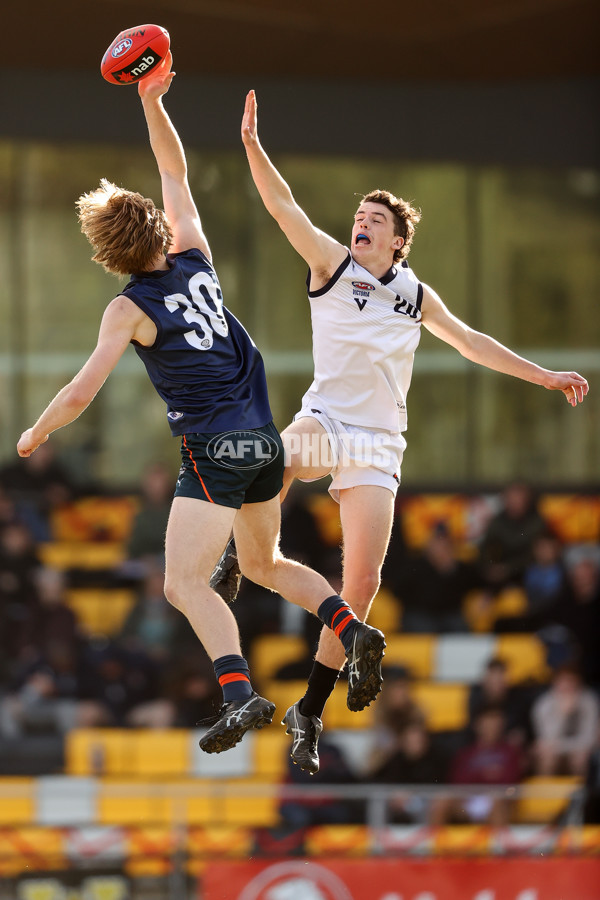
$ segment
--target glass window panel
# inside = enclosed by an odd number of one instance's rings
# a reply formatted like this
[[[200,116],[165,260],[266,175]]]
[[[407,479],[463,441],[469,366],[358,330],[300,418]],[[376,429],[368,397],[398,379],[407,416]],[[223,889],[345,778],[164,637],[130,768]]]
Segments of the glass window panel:
[[[505,169],[285,154],[276,160],[298,199],[316,225],[346,244],[360,195],[375,187],[386,187],[414,202],[423,212],[409,260],[419,277],[433,287],[457,316],[550,368],[579,369],[594,381],[600,368],[598,298],[600,290],[600,173],[590,171]],[[12,458],[19,431],[32,422],[59,388],[71,378],[94,346],[103,309],[124,283],[90,262],[91,251],[78,226],[74,204],[79,194],[96,186],[102,176],[160,201],[160,179],[148,148],[23,143],[0,141],[0,263],[5,276],[0,281],[0,402],[2,459]],[[403,472],[403,485],[501,481],[518,476],[578,485],[598,479],[600,451],[600,392],[594,390],[581,409],[572,410],[561,396],[473,366],[423,330],[409,401],[408,447]],[[274,417],[280,429],[289,424],[312,377],[310,317],[305,285],[306,267],[261,205],[241,149],[239,153],[188,151],[189,175],[227,303],[249,329],[265,357]],[[83,480],[91,477],[117,485],[135,482],[145,462],[160,457],[178,463],[177,444],[170,437],[161,400],[156,396],[136,355],[129,350],[92,405],[74,424],[53,436],[63,456],[77,466]]]

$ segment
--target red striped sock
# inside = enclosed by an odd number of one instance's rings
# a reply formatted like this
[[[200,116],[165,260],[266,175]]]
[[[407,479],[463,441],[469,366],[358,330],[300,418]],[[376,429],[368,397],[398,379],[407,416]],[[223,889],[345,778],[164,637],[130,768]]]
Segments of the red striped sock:
[[[346,651],[350,651],[355,629],[359,622],[351,608],[339,595],[335,595],[323,601],[318,610],[318,615],[322,622],[333,631],[341,641]]]
[[[249,669],[247,661],[241,656],[236,654],[231,654],[219,658],[213,663],[216,676],[222,689],[224,702],[247,699],[252,695],[253,691],[249,675]]]

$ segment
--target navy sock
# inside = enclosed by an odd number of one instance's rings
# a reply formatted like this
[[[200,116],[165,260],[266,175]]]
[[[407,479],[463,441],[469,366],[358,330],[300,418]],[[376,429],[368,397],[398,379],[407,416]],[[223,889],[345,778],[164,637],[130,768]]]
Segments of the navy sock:
[[[360,623],[350,607],[343,600],[339,595],[335,595],[324,600],[318,609],[317,614],[323,623],[332,630],[341,641],[347,653],[351,650],[353,636],[356,628]]]
[[[224,702],[247,699],[252,695],[253,691],[249,675],[249,667],[247,662],[241,655],[230,654],[219,658],[213,663],[216,676],[222,689]]]
[[[321,717],[327,700],[333,691],[340,674],[339,670],[330,668],[315,660],[308,681],[308,685],[305,695],[299,702],[299,710],[302,715]]]

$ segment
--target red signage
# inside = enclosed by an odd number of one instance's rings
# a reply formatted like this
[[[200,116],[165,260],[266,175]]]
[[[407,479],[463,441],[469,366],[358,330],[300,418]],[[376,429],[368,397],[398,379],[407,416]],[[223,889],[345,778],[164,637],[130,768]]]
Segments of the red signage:
[[[350,860],[282,860],[274,862],[218,863],[209,865],[204,873],[202,897],[206,900],[600,900],[600,859],[574,859],[566,857],[552,860],[444,860],[412,861],[387,859],[362,861]]]

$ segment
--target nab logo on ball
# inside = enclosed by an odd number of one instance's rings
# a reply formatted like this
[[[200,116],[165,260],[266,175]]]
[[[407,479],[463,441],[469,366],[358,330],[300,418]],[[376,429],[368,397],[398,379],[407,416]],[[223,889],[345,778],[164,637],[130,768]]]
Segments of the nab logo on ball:
[[[210,459],[217,464],[226,468],[249,469],[257,468],[266,465],[276,458],[279,452],[279,447],[266,436],[259,432],[251,431],[232,431],[217,436],[211,439],[207,446],[207,453]]]
[[[127,67],[120,71],[113,73],[113,76],[118,83],[129,83],[140,80],[143,75],[148,74],[150,70],[156,67],[163,59],[157,54],[148,53],[136,59]]]
[[[124,53],[131,48],[133,42],[130,38],[126,38],[116,45],[112,51],[112,55],[115,59],[119,57]]]
[[[136,83],[148,75],[163,62],[169,51],[170,41],[168,32],[160,26],[149,24],[120,32],[107,49],[101,62],[101,74],[109,83],[123,85]]]

